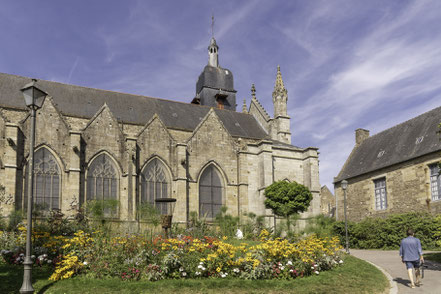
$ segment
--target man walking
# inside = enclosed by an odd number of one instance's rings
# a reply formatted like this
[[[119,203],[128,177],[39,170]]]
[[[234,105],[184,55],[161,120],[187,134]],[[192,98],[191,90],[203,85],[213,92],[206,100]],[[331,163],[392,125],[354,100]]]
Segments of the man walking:
[[[400,247],[399,253],[402,259],[402,262],[406,264],[406,266],[411,284],[411,288],[415,288],[415,285],[420,287],[420,260],[422,264],[424,262],[422,250],[421,243],[419,239],[414,237],[414,232],[410,227],[407,231],[407,238],[402,239]],[[413,269],[415,269],[415,284],[414,282],[413,273]]]

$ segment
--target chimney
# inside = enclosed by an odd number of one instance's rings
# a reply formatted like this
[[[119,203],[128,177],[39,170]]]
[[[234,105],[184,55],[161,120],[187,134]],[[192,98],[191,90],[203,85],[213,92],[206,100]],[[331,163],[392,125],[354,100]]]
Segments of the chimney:
[[[363,141],[369,137],[369,130],[367,130],[359,128],[355,130],[355,136],[356,144],[357,146],[361,144]]]

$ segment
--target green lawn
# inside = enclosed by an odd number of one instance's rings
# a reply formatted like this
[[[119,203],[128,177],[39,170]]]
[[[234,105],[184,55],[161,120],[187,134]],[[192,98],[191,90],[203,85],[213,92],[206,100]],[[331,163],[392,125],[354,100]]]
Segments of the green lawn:
[[[79,277],[56,282],[51,282],[46,279],[51,275],[48,269],[40,268],[33,268],[33,283],[36,293],[117,293],[121,294],[126,293],[177,293],[183,294],[210,293],[382,293],[388,286],[388,281],[380,271],[373,266],[352,256],[346,256],[344,265],[333,270],[320,273],[320,275],[288,281],[282,280],[242,280],[234,278],[222,279],[199,279],[177,280],[166,280],[155,282],[138,281],[134,282],[123,282],[117,278],[101,280]],[[23,271],[22,267],[12,266],[0,262],[0,293],[16,293],[21,286]]]

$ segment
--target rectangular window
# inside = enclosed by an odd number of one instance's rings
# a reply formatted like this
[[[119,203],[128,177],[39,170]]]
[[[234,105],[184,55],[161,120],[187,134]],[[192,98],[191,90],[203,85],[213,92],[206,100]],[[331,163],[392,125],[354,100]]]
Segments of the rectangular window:
[[[374,180],[375,190],[375,209],[378,210],[385,210],[387,207],[387,201],[386,182],[386,178],[382,178],[380,179]]]
[[[430,167],[430,179],[431,185],[430,183],[431,191],[431,197],[432,201],[434,201],[441,200],[441,184],[440,169],[438,165],[439,164],[434,164],[428,167]]]

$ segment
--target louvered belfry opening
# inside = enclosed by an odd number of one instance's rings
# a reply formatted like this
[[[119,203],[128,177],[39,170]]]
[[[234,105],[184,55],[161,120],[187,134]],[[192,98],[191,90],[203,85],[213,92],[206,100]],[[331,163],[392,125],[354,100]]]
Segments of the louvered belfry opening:
[[[168,214],[167,207],[167,203],[155,203],[155,199],[162,198],[168,198],[170,189],[169,190],[170,180],[165,166],[159,159],[155,158],[149,162],[143,170],[141,174],[141,204],[145,204],[147,203],[157,208],[158,212],[162,214]]]
[[[61,183],[60,168],[55,158],[47,148],[44,147],[37,150],[34,155],[34,187],[33,200],[36,209],[42,211],[49,211],[55,209],[60,209],[60,185]],[[28,178],[26,177],[24,193],[24,200],[23,204],[25,208],[27,208],[28,187]],[[27,171],[25,175],[28,175]]]
[[[209,165],[203,172],[200,179],[199,192],[199,215],[208,219],[214,219],[221,210],[223,203],[223,185],[220,173],[214,165]]]
[[[87,201],[95,200],[97,201],[118,200],[119,196],[118,190],[119,176],[116,165],[110,157],[106,154],[101,154],[93,160],[89,167],[87,175]],[[117,208],[111,208],[112,205],[104,205],[104,215],[108,217],[116,217],[117,212]]]

